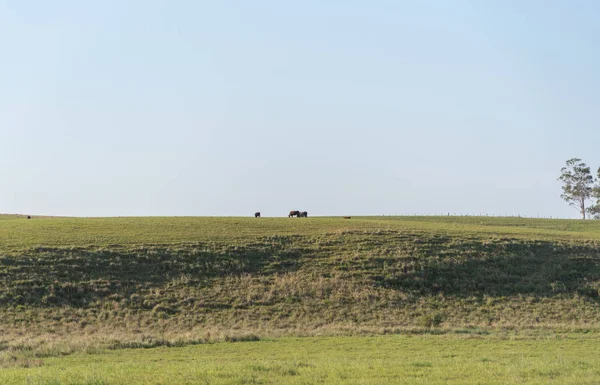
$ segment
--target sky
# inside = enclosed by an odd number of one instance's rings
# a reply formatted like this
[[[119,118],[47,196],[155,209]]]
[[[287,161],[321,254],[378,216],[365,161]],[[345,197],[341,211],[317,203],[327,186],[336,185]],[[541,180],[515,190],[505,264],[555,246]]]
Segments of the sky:
[[[109,0],[97,1],[0,0],[0,212],[42,215],[95,216],[247,216],[259,211],[265,216],[282,216],[293,210],[306,210],[311,215],[471,214],[576,217],[578,212],[560,199],[559,169],[572,157],[582,158],[595,172],[600,163],[600,2],[588,0],[323,1],[284,2],[280,1]]]

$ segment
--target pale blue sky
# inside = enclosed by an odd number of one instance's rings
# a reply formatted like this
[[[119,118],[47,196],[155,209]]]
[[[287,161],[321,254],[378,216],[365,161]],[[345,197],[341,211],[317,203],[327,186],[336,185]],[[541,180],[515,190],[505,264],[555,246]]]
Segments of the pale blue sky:
[[[560,199],[559,171],[566,159],[578,155],[596,170],[600,164],[600,5],[598,1],[466,1],[191,1],[66,1],[0,0],[0,126],[2,177],[0,212],[87,216],[138,215],[250,215],[259,210],[266,216],[285,215],[289,209],[301,209],[315,215],[478,213],[577,217],[577,212]]]

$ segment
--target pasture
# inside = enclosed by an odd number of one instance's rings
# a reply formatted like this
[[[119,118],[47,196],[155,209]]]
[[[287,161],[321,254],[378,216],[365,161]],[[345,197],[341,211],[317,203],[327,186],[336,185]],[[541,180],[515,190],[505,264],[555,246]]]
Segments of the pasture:
[[[461,383],[461,372],[472,383],[564,383],[580,377],[579,384],[600,382],[596,349],[600,328],[600,221],[470,217],[241,218],[155,217],[133,218],[51,218],[0,216],[0,383],[73,383],[146,383],[389,383],[392,378],[405,383]]]
[[[489,238],[500,237],[504,238],[562,240],[600,240],[600,221],[590,221],[555,219],[531,219],[508,217],[420,217],[416,216],[402,217],[352,217],[351,221],[338,217],[323,217],[300,221],[289,218],[209,217],[136,217],[90,218],[38,217],[28,221],[23,216],[0,215],[0,250],[8,251],[32,247],[54,246],[65,247],[94,247],[163,244],[175,244],[214,241],[235,242],[241,240],[257,239],[270,236],[319,236],[347,232],[369,232],[380,231],[428,233],[432,235],[451,235],[465,237]]]
[[[42,367],[0,369],[0,382],[5,385],[30,384],[48,385],[113,384],[133,385],[160,384],[421,384],[597,384],[600,377],[600,350],[598,337],[558,335],[535,339],[438,335],[396,336],[356,337],[285,338],[255,342],[225,343],[172,348],[130,349],[112,351],[101,354],[76,354],[45,359]]]

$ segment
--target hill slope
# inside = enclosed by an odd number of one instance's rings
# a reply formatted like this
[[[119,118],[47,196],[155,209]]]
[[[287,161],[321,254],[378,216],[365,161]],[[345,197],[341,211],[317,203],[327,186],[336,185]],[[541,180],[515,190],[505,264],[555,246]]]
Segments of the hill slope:
[[[366,332],[384,333],[423,328],[460,329],[471,327],[486,328],[594,328],[600,320],[600,222],[509,218],[375,217],[346,220],[335,218],[80,218],[64,218],[0,220],[0,321],[6,346],[34,345],[32,349],[75,349],[100,343],[112,346],[137,346],[221,338],[245,338],[249,335],[301,335]]]

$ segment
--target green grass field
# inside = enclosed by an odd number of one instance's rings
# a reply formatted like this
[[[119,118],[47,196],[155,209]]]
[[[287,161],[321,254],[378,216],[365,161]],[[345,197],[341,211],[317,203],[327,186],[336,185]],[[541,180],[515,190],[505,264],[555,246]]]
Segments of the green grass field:
[[[4,250],[18,249],[40,246],[96,246],[154,244],[173,244],[203,241],[233,241],[279,235],[321,236],[328,234],[353,231],[370,232],[374,231],[421,232],[469,237],[513,237],[521,239],[536,239],[567,240],[571,239],[600,240],[600,221],[475,217],[354,217],[349,220],[338,218],[286,218],[190,217],[59,218],[35,218],[29,221],[22,217],[0,215],[0,248]]]
[[[597,384],[600,377],[599,339],[580,336],[557,336],[541,339],[480,338],[453,336],[382,336],[378,337],[359,337],[283,338],[269,341],[200,345],[176,348],[130,349],[113,351],[102,354],[80,354],[44,359],[44,366],[25,368],[13,368],[0,371],[0,383],[5,384],[122,384],[126,385],[167,384],[434,384]]]
[[[473,217],[354,217],[349,220],[338,218],[32,218],[0,215],[0,369],[0,383],[69,383],[132,383],[138,369],[157,383],[172,383],[164,375],[184,383],[276,383],[308,383],[321,382],[388,383],[385,378],[404,378],[405,383],[464,383],[452,373],[464,373],[470,383],[492,383],[478,374],[483,366],[497,383],[565,383],[581,376],[579,383],[598,383],[595,342],[600,334],[600,221]],[[315,346],[305,366],[294,367],[291,353]],[[431,346],[444,350],[463,345],[450,360],[436,354]],[[360,359],[342,346],[363,346]],[[241,360],[236,352],[251,349]],[[286,367],[298,374],[285,375]],[[513,354],[521,354],[520,365]]]

